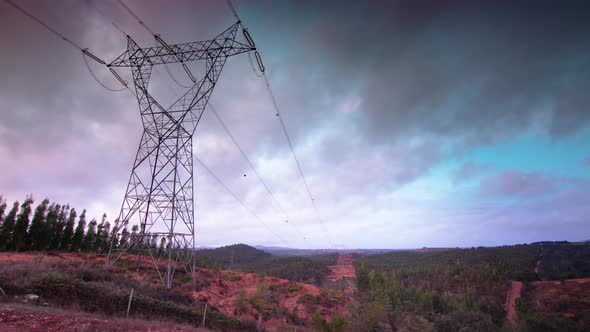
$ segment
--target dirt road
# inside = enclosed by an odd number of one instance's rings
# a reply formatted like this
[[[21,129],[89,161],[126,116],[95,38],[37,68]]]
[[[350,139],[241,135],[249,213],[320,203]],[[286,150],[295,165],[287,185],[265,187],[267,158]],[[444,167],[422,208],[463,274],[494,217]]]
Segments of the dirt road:
[[[349,292],[354,290],[355,286],[356,272],[355,268],[353,264],[353,257],[350,253],[348,254],[339,254],[336,265],[328,266],[330,272],[327,277],[328,281],[333,282],[341,282],[342,279],[345,283],[346,290]]]
[[[521,297],[521,292],[523,287],[523,283],[518,281],[511,281],[511,287],[508,292],[506,297],[505,308],[507,315],[507,321],[513,322],[516,315],[516,311],[515,304],[517,299]]]

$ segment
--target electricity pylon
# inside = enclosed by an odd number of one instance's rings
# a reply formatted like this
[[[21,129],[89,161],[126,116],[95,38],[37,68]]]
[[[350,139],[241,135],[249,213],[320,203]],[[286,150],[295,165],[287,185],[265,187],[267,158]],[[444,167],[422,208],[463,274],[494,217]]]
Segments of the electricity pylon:
[[[107,66],[123,84],[127,85],[113,69],[117,67],[130,67],[143,126],[143,132],[115,230],[116,237],[111,245],[107,264],[111,265],[128,251],[151,258],[164,285],[170,289],[177,264],[181,264],[186,272],[194,276],[195,269],[194,258],[195,237],[192,138],[224,65],[228,57],[256,50],[254,44],[246,29],[242,28],[246,43],[236,41],[237,30],[241,25],[239,21],[211,40],[168,45],[158,35],[154,36],[161,46],[141,48],[127,35],[128,50]],[[180,62],[194,84],[168,108],[162,107],[147,90],[153,67]],[[205,60],[205,75],[197,81],[194,77],[186,63]],[[155,254],[151,242],[157,237],[167,239],[167,250],[163,251],[166,259]],[[140,232],[121,246],[115,239],[122,237],[122,231],[136,224]],[[159,272],[166,260],[165,272]]]

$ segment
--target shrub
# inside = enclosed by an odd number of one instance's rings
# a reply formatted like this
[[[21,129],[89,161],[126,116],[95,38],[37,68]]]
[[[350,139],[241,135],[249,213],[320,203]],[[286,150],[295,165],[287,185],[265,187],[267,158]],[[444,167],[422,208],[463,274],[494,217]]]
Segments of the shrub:
[[[335,314],[331,319],[329,325],[330,331],[335,332],[342,332],[346,331],[348,325],[346,319],[342,316]]]
[[[293,284],[288,287],[288,292],[297,292],[303,289],[303,286],[299,284]]]
[[[241,276],[237,274],[229,273],[223,273],[222,275],[222,279],[230,281],[237,281],[241,280]]]
[[[314,330],[321,331],[329,331],[329,329],[326,321],[318,310],[312,315],[311,324],[311,325]]]
[[[126,311],[129,295],[129,291],[114,291],[109,288],[95,284],[85,282],[55,273],[43,273],[31,280],[30,287],[38,294],[62,306],[67,307],[75,305],[85,311],[94,312],[100,312],[107,315],[123,315]],[[198,324],[202,318],[204,307],[195,308],[157,299],[137,292],[132,299],[131,313],[140,313],[147,318],[157,318],[185,323]],[[207,326],[214,329],[239,331],[246,330],[256,330],[255,322],[244,322],[224,315],[213,310],[207,310]]]
[[[241,290],[238,294],[238,295],[235,301],[236,313],[237,315],[241,314],[245,312],[247,308],[246,296],[246,292],[243,290]]]
[[[301,304],[305,307],[307,311],[311,311],[317,306],[319,302],[318,298],[310,294],[305,294],[298,298],[297,303]]]
[[[440,316],[435,322],[435,327],[436,331],[445,332],[467,331],[490,332],[498,330],[493,323],[489,315],[487,315],[480,313],[458,311],[451,314]]]

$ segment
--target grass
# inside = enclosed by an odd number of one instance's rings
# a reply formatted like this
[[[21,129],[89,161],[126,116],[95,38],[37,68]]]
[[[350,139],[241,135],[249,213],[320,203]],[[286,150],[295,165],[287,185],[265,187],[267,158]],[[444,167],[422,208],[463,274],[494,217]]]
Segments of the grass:
[[[0,262],[0,286],[9,296],[33,293],[41,296],[41,300],[64,309],[75,309],[86,312],[101,314],[110,317],[125,317],[130,288],[134,288],[134,296],[131,308],[131,316],[141,319],[154,319],[196,325],[202,320],[204,305],[193,301],[188,292],[179,288],[170,290],[164,288],[157,283],[153,285],[131,279],[120,274],[120,266],[107,270],[104,265],[92,262],[61,260],[54,258],[20,262]],[[242,331],[255,330],[255,322],[241,321],[225,315],[210,307],[207,311],[207,326],[218,330],[233,331]]]
[[[92,314],[59,308],[26,305],[18,303],[12,303],[8,304],[4,304],[0,307],[4,312],[9,311],[14,311],[24,313],[28,316],[32,314],[36,317],[39,315],[51,315],[55,319],[63,323],[64,317],[71,318],[77,323],[85,324],[85,331],[92,331],[90,324],[83,321],[87,320],[95,324],[95,331],[114,331],[112,332],[135,330],[139,328],[147,330],[161,330],[172,327],[184,331],[204,331],[193,326],[177,323],[172,326],[170,323],[158,321],[133,318],[127,318],[113,317],[98,313]],[[97,320],[99,324],[97,327]]]

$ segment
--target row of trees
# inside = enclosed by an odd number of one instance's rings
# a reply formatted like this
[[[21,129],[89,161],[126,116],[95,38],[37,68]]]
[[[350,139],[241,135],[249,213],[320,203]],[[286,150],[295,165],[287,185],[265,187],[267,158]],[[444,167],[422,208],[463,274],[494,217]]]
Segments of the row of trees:
[[[165,237],[158,238],[154,237],[139,239],[139,227],[135,224],[129,232],[125,227],[119,235],[108,220],[105,212],[99,223],[95,218],[87,222],[86,209],[78,216],[77,211],[68,204],[64,205],[50,202],[47,198],[42,201],[33,209],[34,199],[29,195],[22,203],[15,201],[10,209],[5,199],[0,195],[0,251],[41,251],[45,250],[97,252],[101,253],[108,252],[112,243],[114,248],[124,247],[133,242],[141,240],[147,246],[161,252],[166,249],[166,241]]]

